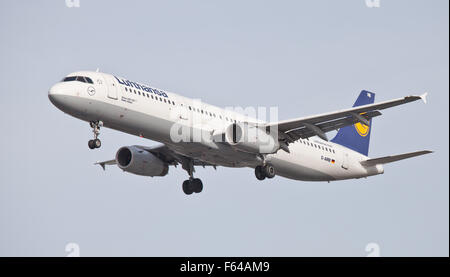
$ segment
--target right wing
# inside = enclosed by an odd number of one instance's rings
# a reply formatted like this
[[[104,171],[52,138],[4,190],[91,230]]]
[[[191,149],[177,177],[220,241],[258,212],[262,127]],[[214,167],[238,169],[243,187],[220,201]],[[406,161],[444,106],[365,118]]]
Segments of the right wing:
[[[384,164],[393,162],[405,159],[414,157],[431,153],[433,153],[433,151],[425,150],[424,151],[420,151],[402,154],[398,155],[381,157],[379,158],[370,159],[363,161],[359,162],[364,166],[372,166],[380,164]]]

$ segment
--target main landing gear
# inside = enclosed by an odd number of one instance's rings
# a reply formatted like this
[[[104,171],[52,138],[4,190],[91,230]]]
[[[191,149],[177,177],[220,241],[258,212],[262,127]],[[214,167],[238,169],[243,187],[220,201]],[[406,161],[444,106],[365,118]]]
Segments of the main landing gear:
[[[183,192],[187,195],[191,195],[193,193],[199,193],[203,190],[203,186],[202,181],[198,178],[189,178],[189,179],[184,181],[182,185]]]
[[[100,127],[104,126],[102,121],[93,121],[89,123],[91,124],[90,125],[93,130],[94,135],[94,139],[88,141],[88,145],[90,149],[100,148],[101,147],[101,143],[100,139],[98,139],[99,134],[100,136]]]
[[[267,164],[263,166],[256,166],[255,171],[255,175],[258,180],[265,180],[263,179],[268,178],[270,179],[274,177],[275,177],[275,170],[273,166],[269,164]]]
[[[182,185],[183,192],[187,195],[190,195],[194,193],[198,193],[202,192],[203,188],[203,186],[202,181],[198,178],[194,178],[193,176],[194,168],[193,161],[191,160],[184,160],[182,164],[182,168],[187,171],[189,175],[189,179],[184,181]]]

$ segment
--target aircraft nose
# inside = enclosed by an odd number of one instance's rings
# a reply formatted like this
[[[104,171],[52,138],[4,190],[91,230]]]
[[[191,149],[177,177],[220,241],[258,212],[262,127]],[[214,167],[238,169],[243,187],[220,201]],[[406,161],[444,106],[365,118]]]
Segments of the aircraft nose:
[[[51,102],[52,100],[53,99],[55,94],[56,94],[56,89],[55,91],[54,86],[53,86],[49,89],[48,94],[48,96]]]
[[[82,97],[78,97],[77,88],[71,84],[67,84],[63,82],[61,82],[54,85],[49,89],[48,93],[48,97],[51,103],[56,107],[62,111],[66,113],[70,114],[74,116],[84,116],[87,110],[85,103]]]
[[[57,95],[61,95],[61,87],[57,84],[54,85],[50,88],[48,92],[48,96],[50,100],[54,99],[56,96]]]
[[[48,97],[52,104],[61,109],[66,103],[64,89],[62,85],[58,83],[58,84],[53,85],[49,90],[48,93]]]

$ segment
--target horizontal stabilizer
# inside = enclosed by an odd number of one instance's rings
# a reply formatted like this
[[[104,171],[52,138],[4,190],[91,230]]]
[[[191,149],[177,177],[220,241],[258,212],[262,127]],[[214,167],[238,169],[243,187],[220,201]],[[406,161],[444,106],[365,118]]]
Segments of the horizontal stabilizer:
[[[384,164],[393,162],[401,160],[418,156],[431,153],[434,151],[425,150],[424,151],[420,151],[402,154],[398,155],[376,158],[363,161],[360,163],[364,166],[373,166],[379,164]]]

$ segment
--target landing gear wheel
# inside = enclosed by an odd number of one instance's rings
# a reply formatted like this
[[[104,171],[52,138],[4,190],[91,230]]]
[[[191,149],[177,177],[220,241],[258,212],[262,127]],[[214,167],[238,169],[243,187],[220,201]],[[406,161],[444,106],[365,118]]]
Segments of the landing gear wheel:
[[[201,180],[197,178],[196,178],[191,181],[193,184],[193,190],[195,193],[199,193],[202,192],[203,188],[203,185]]]
[[[193,193],[198,193],[202,192],[203,188],[203,185],[201,180],[197,178],[192,178],[194,179],[189,179],[184,181],[182,185],[183,192],[187,195],[191,195]]]
[[[95,147],[94,140],[89,140],[88,143],[88,147],[91,149],[95,149]]]
[[[257,179],[262,181],[263,180],[266,178],[265,173],[264,175],[263,167],[261,166],[256,166],[255,171],[255,175]]]
[[[266,177],[270,179],[271,178],[275,177],[275,170],[273,166],[269,164],[266,164],[263,168],[264,174]]]
[[[182,185],[183,192],[187,195],[191,195],[194,192],[191,187],[191,183],[190,180],[185,180]]]
[[[101,146],[101,141],[99,139],[95,139],[94,138],[93,143],[95,147],[96,148],[100,148]]]

